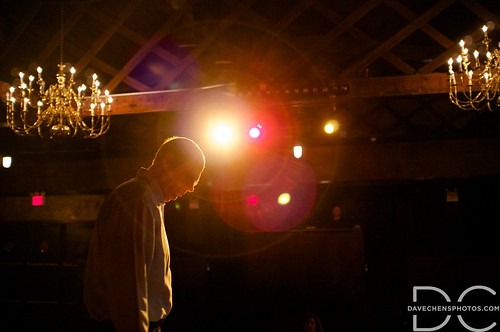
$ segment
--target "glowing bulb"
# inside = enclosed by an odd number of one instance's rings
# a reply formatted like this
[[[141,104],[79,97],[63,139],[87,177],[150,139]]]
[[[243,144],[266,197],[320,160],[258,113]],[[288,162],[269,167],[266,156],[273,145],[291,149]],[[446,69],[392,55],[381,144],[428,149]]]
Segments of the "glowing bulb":
[[[333,123],[329,123],[325,124],[324,128],[324,132],[327,134],[332,134],[335,130],[335,125],[334,127]]]
[[[291,197],[289,193],[283,193],[279,195],[278,200],[278,204],[282,205],[286,205],[290,203],[291,199]]]
[[[303,150],[302,146],[298,145],[297,145],[293,147],[293,153],[294,157],[298,159],[302,157],[303,151]]]
[[[12,157],[8,156],[4,156],[2,159],[2,166],[5,168],[10,168],[12,164]]]
[[[227,126],[223,125],[220,125],[215,128],[214,127],[213,137],[216,142],[220,144],[226,144],[230,142],[233,139],[234,135],[232,130]]]
[[[261,134],[262,125],[258,124],[256,126],[252,127],[249,131],[249,136],[254,139],[259,138]]]

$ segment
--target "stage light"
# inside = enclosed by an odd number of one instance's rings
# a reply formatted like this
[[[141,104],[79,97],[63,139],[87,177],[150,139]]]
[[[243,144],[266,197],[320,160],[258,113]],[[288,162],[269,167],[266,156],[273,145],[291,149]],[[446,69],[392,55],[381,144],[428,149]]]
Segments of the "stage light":
[[[326,134],[330,135],[337,131],[339,126],[339,125],[338,121],[334,120],[330,120],[326,122],[323,128],[323,129]]]
[[[232,128],[227,124],[217,124],[213,129],[212,136],[213,138],[215,143],[226,146],[231,144],[234,138],[235,134]]]
[[[290,203],[291,199],[291,197],[289,193],[283,193],[279,195],[278,200],[278,204],[283,205],[288,205]]]
[[[303,149],[301,145],[295,145],[293,148],[293,154],[296,159],[300,159],[302,157],[303,153]]]
[[[254,139],[256,139],[260,137],[261,135],[262,126],[259,124],[258,124],[249,129],[249,136]]]

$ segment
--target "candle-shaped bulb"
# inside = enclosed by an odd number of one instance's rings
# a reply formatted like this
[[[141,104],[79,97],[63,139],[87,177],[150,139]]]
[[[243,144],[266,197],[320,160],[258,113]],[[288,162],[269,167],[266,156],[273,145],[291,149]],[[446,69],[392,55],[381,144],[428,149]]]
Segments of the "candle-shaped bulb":
[[[477,59],[479,57],[479,53],[476,49],[473,53],[474,57]]]
[[[487,34],[488,28],[486,25],[483,25],[482,30],[484,34],[484,37],[487,38]]]
[[[464,40],[460,40],[459,44],[462,50],[462,53],[464,51],[464,47],[465,43]]]
[[[448,62],[449,66],[449,73],[451,76],[454,72],[453,71],[453,58],[449,58]]]
[[[23,79],[25,74],[22,72],[20,72],[19,74],[20,80],[21,85],[23,83]]]

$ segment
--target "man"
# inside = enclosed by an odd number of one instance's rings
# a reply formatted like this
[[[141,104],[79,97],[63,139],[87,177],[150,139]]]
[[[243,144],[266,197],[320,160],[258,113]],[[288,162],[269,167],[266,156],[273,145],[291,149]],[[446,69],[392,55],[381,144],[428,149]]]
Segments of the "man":
[[[170,268],[170,253],[164,223],[164,204],[194,190],[205,167],[205,157],[198,145],[193,141],[184,137],[173,137],[166,140],[158,150],[150,166],[139,170],[136,177],[118,186],[105,200],[99,212],[90,244],[84,283],[84,301],[99,331],[132,332],[158,331],[158,322],[168,315],[172,307],[171,273]]]

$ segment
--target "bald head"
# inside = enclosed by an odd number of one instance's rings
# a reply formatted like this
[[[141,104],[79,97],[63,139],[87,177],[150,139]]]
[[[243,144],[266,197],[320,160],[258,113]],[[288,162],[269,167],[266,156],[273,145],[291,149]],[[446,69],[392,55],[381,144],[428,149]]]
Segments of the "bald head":
[[[166,159],[172,159],[168,161],[170,167],[177,167],[186,163],[190,164],[194,167],[199,168],[201,172],[205,166],[205,157],[199,146],[191,139],[184,137],[173,136],[165,140],[158,150],[153,161],[153,164],[162,162]]]
[[[187,192],[192,192],[198,181],[205,167],[205,157],[199,146],[192,140],[188,138],[175,136],[167,139],[159,148],[149,168],[160,184],[164,193],[165,199],[167,201],[173,200],[183,195]]]

